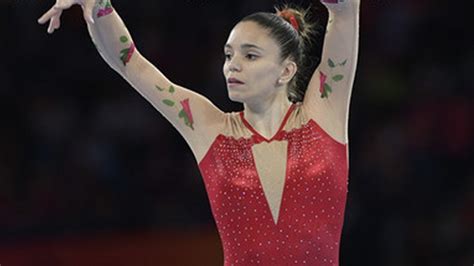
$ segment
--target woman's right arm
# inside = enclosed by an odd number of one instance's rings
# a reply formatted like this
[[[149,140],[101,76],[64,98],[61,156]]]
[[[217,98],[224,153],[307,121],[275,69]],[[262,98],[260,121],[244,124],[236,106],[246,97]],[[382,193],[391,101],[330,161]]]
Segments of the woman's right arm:
[[[110,0],[58,0],[57,4],[38,21],[42,24],[49,19],[51,23],[48,32],[52,33],[59,25],[59,14],[54,14],[54,10],[65,10],[76,2],[82,6],[90,35],[100,54],[106,62],[126,80],[175,127],[191,146],[198,143],[205,136],[212,135],[213,129],[218,129],[224,118],[224,113],[215,106],[206,98],[199,94],[175,84],[166,78],[163,74],[138,52],[131,36],[123,22],[112,6]]]

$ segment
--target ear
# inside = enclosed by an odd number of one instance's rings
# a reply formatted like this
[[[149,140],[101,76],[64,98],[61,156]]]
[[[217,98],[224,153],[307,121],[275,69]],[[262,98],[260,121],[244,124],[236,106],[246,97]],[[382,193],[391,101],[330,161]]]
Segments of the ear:
[[[287,59],[282,63],[284,67],[279,79],[279,83],[282,84],[286,84],[290,82],[295,75],[297,71],[297,66],[295,62],[289,59]]]

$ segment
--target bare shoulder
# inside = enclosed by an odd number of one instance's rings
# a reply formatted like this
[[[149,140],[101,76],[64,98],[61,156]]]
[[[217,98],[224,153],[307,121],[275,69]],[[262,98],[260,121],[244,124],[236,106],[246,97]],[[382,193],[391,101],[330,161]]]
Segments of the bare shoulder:
[[[348,135],[347,133],[348,121],[339,119],[337,115],[334,115],[334,112],[328,112],[329,105],[323,108],[319,108],[315,106],[308,107],[307,105],[303,104],[302,108],[304,109],[307,114],[308,118],[314,120],[319,126],[323,130],[333,139],[338,142],[342,144],[348,144]]]
[[[201,162],[219,135],[224,131],[226,123],[227,118],[230,113],[220,112],[216,113],[213,119],[200,123],[205,126],[200,127],[195,133],[188,137],[185,137],[185,139],[192,151],[197,163]],[[199,123],[199,120],[195,122]]]
[[[177,126],[176,128],[185,140],[192,151],[198,164],[200,162],[216,139],[224,130],[229,116],[229,114],[219,109],[208,99],[199,95],[195,95],[189,101],[187,115],[183,115],[184,122],[188,121],[188,126]]]
[[[217,119],[213,119],[213,123],[207,123],[207,129],[197,134],[198,138],[191,138],[189,143],[198,164],[199,164],[209,151],[217,140],[221,137],[227,140],[238,140],[251,138],[253,133],[246,128],[241,118],[241,112],[232,111],[234,112],[221,112]]]

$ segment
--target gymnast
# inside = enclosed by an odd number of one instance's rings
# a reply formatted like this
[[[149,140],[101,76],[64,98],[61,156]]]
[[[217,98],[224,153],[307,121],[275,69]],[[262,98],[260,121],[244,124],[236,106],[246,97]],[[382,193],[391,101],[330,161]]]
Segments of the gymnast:
[[[258,12],[245,17],[233,27],[223,48],[225,59],[223,69],[229,99],[243,104],[243,110],[238,112],[223,112],[202,95],[168,80],[158,69],[139,53],[125,25],[109,0],[57,0],[54,6],[38,20],[41,25],[49,21],[48,34],[59,28],[61,14],[75,4],[81,5],[90,36],[102,58],[172,124],[188,144],[194,155],[204,182],[213,215],[222,243],[224,255],[224,265],[339,265],[339,252],[348,188],[349,157],[348,142],[348,123],[350,99],[357,66],[360,0],[320,0],[328,10],[329,16],[324,39],[321,62],[308,78],[309,83],[302,85],[305,73],[304,69],[308,64],[305,58],[311,40],[313,24],[308,19],[307,10],[297,7],[276,8],[275,13]]]

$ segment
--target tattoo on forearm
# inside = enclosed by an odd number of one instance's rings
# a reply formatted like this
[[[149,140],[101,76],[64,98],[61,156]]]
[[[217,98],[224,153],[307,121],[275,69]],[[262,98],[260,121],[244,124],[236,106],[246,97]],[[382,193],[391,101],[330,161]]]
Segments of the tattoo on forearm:
[[[180,102],[181,107],[178,107],[174,100],[170,99],[164,99],[162,102],[169,107],[173,107],[177,109],[179,118],[183,119],[185,125],[189,127],[193,130],[194,130],[193,123],[194,123],[192,114],[189,103],[189,98],[186,99],[181,101]],[[175,91],[175,87],[171,85],[167,90],[156,85],[155,86],[158,91],[163,92],[167,91],[169,94],[173,94]]]
[[[98,5],[99,7],[97,15],[98,18],[111,14],[113,11],[112,4],[111,6],[110,0],[99,0]]]
[[[125,67],[130,60],[135,50],[135,45],[132,41],[128,48],[122,49],[120,52],[120,59],[124,65]],[[129,39],[125,36],[121,36],[120,38],[120,42],[126,44],[130,43],[129,42]]]
[[[334,74],[334,73],[338,67],[343,67],[347,64],[347,59],[340,63],[336,63],[330,58],[329,58],[327,64],[328,62],[329,69],[329,73],[325,73],[321,71],[320,72],[320,88],[321,98],[329,98],[329,94],[333,92],[334,81],[335,82],[339,82],[343,80],[344,79],[344,75],[340,74]],[[327,80],[328,74],[332,77],[329,81]]]
[[[184,99],[186,100],[180,101],[182,108],[182,110],[178,113],[179,117],[184,119],[185,124],[193,130],[194,130],[193,125],[193,119],[192,114],[189,103],[189,99]]]

